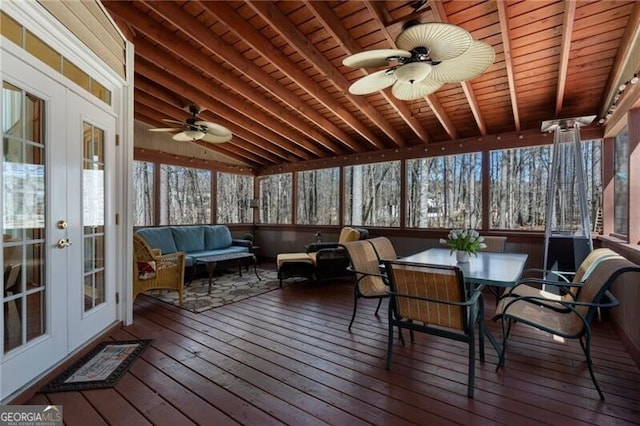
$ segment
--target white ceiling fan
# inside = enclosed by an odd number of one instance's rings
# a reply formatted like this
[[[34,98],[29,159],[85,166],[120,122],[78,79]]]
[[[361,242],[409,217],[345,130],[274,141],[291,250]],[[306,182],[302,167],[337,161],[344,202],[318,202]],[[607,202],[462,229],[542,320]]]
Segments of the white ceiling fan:
[[[194,141],[201,140],[212,143],[225,143],[232,139],[232,133],[225,127],[215,123],[199,120],[197,116],[201,110],[197,105],[189,105],[188,109],[192,116],[186,119],[184,122],[171,119],[163,119],[162,121],[173,124],[177,124],[181,127],[165,128],[153,128],[148,130],[155,132],[170,132],[168,133],[178,132],[172,138],[177,141]]]
[[[356,53],[343,59],[343,65],[362,68],[386,66],[387,68],[368,75],[354,82],[349,89],[350,94],[366,95],[392,86],[392,95],[401,100],[415,100],[435,92],[445,83],[457,83],[471,79],[481,74],[489,68],[495,59],[494,49],[489,44],[473,39],[470,33],[458,26],[442,23],[420,23],[416,21],[409,21],[403,26],[403,30],[395,40],[397,49],[380,49]]]

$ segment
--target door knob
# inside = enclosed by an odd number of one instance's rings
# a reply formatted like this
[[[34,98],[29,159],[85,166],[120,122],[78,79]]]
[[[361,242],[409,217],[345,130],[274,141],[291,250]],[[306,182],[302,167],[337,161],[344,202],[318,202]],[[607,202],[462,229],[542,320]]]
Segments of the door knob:
[[[63,240],[65,239],[59,239],[57,243],[58,248],[65,248],[72,245],[72,243],[68,240],[70,239]]]

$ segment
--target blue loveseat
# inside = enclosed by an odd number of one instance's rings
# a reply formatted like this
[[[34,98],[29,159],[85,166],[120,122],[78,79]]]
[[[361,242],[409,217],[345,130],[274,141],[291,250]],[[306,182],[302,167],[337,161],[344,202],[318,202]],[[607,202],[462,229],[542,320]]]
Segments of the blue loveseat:
[[[182,226],[166,226],[137,229],[136,234],[142,237],[151,248],[160,250],[163,255],[178,252],[185,252],[185,266],[192,266],[195,260],[199,257],[241,252],[249,252],[252,245],[250,241],[237,239],[233,239],[228,227],[224,225],[186,225]]]

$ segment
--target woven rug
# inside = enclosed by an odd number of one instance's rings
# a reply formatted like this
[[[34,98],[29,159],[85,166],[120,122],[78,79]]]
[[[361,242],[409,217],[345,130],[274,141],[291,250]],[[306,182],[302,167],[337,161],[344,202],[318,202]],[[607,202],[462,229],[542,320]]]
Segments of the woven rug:
[[[165,290],[154,290],[145,293],[150,296],[162,301],[193,312],[198,313],[214,308],[278,289],[279,283],[276,271],[257,268],[258,274],[262,280],[258,280],[251,266],[248,271],[243,270],[242,277],[240,277],[237,270],[230,269],[223,274],[216,273],[213,278],[210,295],[208,291],[208,278],[197,278],[189,285],[185,285],[183,296],[183,304],[181,307],[178,301],[178,292]],[[283,286],[291,285],[306,280],[303,278],[298,279],[288,279],[283,282]]]
[[[131,341],[110,341],[101,343],[40,390],[41,393],[45,393],[107,388],[113,387],[135,361],[150,344],[152,340],[133,340]]]

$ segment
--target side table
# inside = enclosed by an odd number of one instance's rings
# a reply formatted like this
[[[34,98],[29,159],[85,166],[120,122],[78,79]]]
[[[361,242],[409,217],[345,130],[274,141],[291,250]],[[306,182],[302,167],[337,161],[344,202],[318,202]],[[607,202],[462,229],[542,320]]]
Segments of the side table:
[[[261,246],[252,245],[250,249],[250,253],[254,254],[254,255],[256,259],[256,264],[258,264],[258,266],[261,262],[260,252]]]

